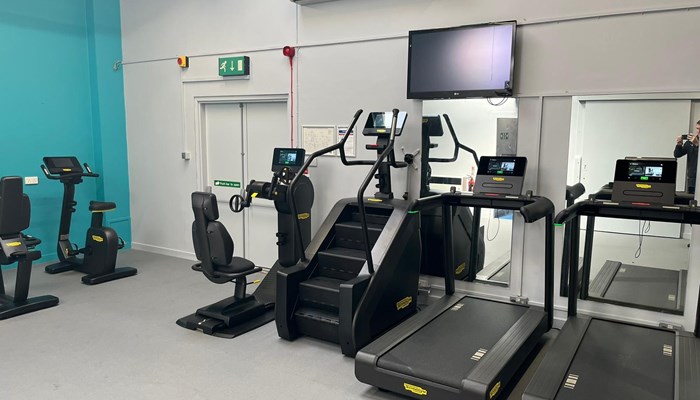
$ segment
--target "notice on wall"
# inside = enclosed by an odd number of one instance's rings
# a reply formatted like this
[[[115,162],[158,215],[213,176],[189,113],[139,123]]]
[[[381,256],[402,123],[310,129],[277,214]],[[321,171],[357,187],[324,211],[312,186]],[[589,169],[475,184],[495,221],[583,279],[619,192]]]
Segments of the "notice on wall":
[[[344,149],[346,157],[356,157],[356,148],[355,135],[354,130],[349,132],[349,136],[345,144]],[[337,126],[337,138],[338,144],[342,140],[348,131],[349,126]]]
[[[308,155],[314,152],[336,144],[336,133],[335,126],[302,126],[302,145]],[[332,152],[327,155],[335,155],[337,152]]]

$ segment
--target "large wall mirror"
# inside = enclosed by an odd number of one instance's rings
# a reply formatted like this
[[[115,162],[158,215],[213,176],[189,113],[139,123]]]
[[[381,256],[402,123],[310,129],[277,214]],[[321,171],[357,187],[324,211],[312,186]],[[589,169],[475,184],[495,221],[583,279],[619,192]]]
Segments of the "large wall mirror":
[[[430,146],[423,146],[421,157],[448,160],[452,158],[455,146],[450,133],[449,119],[459,142],[475,151],[479,157],[507,154],[512,154],[516,151],[518,106],[515,98],[509,98],[504,100],[471,99],[459,100],[432,100],[423,102],[423,116],[439,116],[444,135],[428,137]],[[478,223],[481,228],[480,238],[483,242],[476,265],[476,281],[502,286],[508,286],[510,281],[510,262],[513,213],[508,211],[483,209]],[[466,151],[460,149],[456,161],[430,162],[430,178],[429,189],[431,193],[448,192],[453,185],[460,191],[470,191],[470,183],[475,177],[477,165],[473,155]],[[472,238],[455,236],[455,249],[471,246]],[[461,264],[456,263],[456,279],[470,280],[467,272]],[[468,232],[472,223],[470,211],[464,211],[470,214],[459,217]],[[436,276],[443,276],[443,266],[437,265],[425,273]],[[461,243],[468,240],[469,244]]]
[[[673,158],[678,136],[697,133],[696,123],[700,118],[700,94],[656,94],[646,95],[573,97],[567,182],[569,185],[580,182],[587,188],[583,199],[596,194],[614,178],[616,160],[631,156]],[[585,299],[674,314],[683,314],[687,272],[689,262],[690,228],[679,224],[605,218],[596,218],[592,234],[590,271],[584,270],[581,297]],[[687,156],[677,159],[676,190],[678,200],[686,190]],[[581,247],[583,255],[586,233],[581,232]],[[583,219],[580,226],[585,232],[587,220]]]

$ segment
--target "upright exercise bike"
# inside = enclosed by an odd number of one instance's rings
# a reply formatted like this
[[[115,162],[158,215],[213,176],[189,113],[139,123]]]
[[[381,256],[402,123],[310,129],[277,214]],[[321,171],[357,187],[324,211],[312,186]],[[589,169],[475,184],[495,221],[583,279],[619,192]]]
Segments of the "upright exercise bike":
[[[69,235],[72,214],[75,210],[77,203],[74,199],[75,191],[75,185],[82,183],[84,177],[96,178],[100,175],[92,172],[88,164],[84,163],[85,170],[76,157],[44,157],[44,164],[40,166],[47,178],[53,180],[59,180],[64,186],[64,192],[59,231],[57,254],[60,262],[46,266],[45,271],[50,274],[54,274],[74,270],[87,274],[81,278],[84,284],[92,285],[135,275],[137,270],[131,267],[124,267],[116,268],[117,251],[125,246],[113,228],[103,226],[104,213],[116,209],[115,203],[109,202],[90,201],[89,209],[92,214],[91,225],[86,234],[86,243],[84,248],[80,249],[70,241]]]

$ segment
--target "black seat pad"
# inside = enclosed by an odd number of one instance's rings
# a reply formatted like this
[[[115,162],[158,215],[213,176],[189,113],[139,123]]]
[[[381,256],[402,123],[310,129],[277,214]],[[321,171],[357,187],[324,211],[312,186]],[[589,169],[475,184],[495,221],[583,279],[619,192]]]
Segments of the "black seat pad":
[[[89,211],[109,211],[115,209],[116,209],[116,204],[113,202],[109,202],[91,201],[89,205]]]
[[[234,256],[229,264],[224,266],[219,265],[215,265],[215,269],[217,272],[230,273],[240,273],[248,271],[254,269],[255,267],[254,263],[244,258]]]

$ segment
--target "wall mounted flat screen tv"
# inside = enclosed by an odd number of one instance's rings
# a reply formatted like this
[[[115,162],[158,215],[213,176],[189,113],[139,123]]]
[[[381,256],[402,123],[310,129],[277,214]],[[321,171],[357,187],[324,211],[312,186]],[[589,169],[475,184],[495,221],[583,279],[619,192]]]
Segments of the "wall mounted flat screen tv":
[[[516,24],[512,21],[437,29],[410,31],[409,38],[407,97],[411,99],[435,99],[481,97],[499,97],[512,96]]]

